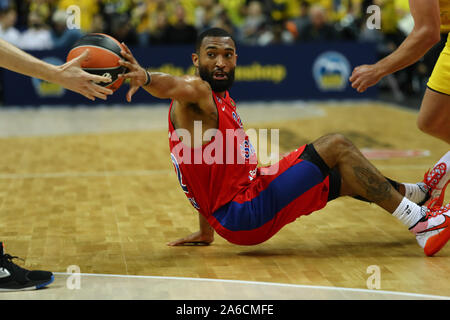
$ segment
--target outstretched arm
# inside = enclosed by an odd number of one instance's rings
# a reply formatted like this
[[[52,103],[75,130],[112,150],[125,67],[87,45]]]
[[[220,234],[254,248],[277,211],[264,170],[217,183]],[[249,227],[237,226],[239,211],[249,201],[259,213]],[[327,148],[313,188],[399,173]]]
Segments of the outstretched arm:
[[[126,96],[128,102],[130,102],[132,97],[137,90],[142,87],[153,96],[162,99],[171,99],[188,102],[197,102],[201,108],[203,104],[209,104],[211,97],[211,88],[207,83],[198,77],[192,76],[185,76],[179,77],[168,74],[155,72],[151,73],[139,65],[129,49],[123,42],[124,49],[121,53],[125,60],[120,61],[120,64],[128,69],[129,73],[118,75],[125,79],[130,79],[130,88]]]
[[[399,47],[391,54],[373,65],[363,65],[355,68],[350,78],[353,87],[359,92],[364,92],[367,88],[372,86],[379,82],[383,77],[405,68],[413,64],[423,57],[428,50],[440,40],[440,13],[438,0],[409,0],[411,13],[414,19],[414,26],[413,30]]]
[[[187,103],[196,103],[200,108],[205,110],[213,105],[210,85],[199,77],[193,76],[185,76],[179,77],[168,74],[162,73],[149,72],[139,65],[129,49],[123,42],[124,49],[121,53],[125,60],[120,61],[120,64],[128,69],[128,73],[119,76],[125,79],[130,79],[130,88],[126,96],[127,101],[130,102],[132,97],[137,90],[142,87],[153,96],[162,99],[172,99],[181,102],[181,107]],[[170,246],[176,246],[193,244],[208,245],[214,241],[214,230],[203,216],[199,213],[199,224],[200,230],[186,237],[167,243]]]
[[[12,71],[61,85],[65,88],[78,93],[92,100],[96,98],[106,99],[106,96],[112,94],[113,91],[96,84],[93,82],[111,82],[110,78],[90,74],[82,70],[81,62],[88,57],[89,52],[85,51],[82,55],[60,66],[53,65],[36,58],[0,38],[0,67],[6,68]]]

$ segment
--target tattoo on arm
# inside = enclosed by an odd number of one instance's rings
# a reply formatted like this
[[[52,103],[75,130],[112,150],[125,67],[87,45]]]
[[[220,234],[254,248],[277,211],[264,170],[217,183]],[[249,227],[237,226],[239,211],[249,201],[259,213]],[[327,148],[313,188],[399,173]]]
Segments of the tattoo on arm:
[[[362,167],[353,167],[354,172],[358,182],[364,187],[366,194],[367,198],[372,201],[376,203],[377,202],[388,200],[392,197],[391,190],[391,184],[383,177],[379,175],[374,172],[370,168]]]

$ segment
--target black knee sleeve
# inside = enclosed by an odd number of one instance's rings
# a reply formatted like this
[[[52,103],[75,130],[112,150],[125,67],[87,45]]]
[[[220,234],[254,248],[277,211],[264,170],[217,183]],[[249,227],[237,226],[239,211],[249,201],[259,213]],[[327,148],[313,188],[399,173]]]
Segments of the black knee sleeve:
[[[328,201],[334,200],[340,196],[341,182],[341,176],[339,171],[335,168],[330,169],[324,161],[317,152],[312,144],[308,144],[303,152],[299,158],[312,163],[316,165],[319,169],[323,175],[324,179],[328,176],[329,178],[329,190]]]

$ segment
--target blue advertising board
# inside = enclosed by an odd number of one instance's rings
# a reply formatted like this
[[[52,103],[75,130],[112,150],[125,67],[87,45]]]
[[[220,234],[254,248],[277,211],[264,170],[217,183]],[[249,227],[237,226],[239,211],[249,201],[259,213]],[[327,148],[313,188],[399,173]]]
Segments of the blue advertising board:
[[[238,64],[235,75],[235,83],[230,92],[236,101],[314,100],[339,99],[363,99],[376,98],[378,88],[374,87],[361,94],[352,89],[348,79],[354,67],[375,62],[376,54],[375,48],[372,44],[350,43],[312,43],[308,44],[285,45],[261,47],[239,47],[237,51],[238,57]],[[98,99],[93,102],[80,95],[64,89],[57,85],[4,70],[1,81],[4,89],[4,105],[35,105],[88,105],[105,104],[105,101]],[[141,65],[152,70],[176,75],[191,74],[195,72],[191,58],[193,46],[172,46],[168,47],[142,47],[130,48]],[[67,52],[62,50],[56,51],[35,51],[30,53],[39,58],[56,65],[64,63]],[[129,85],[125,83],[121,88],[108,98],[107,104],[126,104],[125,96]],[[151,104],[159,101],[141,89],[133,97],[132,103],[141,104]]]

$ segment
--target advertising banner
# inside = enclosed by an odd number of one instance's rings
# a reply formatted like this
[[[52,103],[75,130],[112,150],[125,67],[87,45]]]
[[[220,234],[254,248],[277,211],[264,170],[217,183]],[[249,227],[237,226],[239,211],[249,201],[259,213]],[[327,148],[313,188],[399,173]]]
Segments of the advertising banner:
[[[377,88],[371,88],[362,95],[351,87],[348,79],[354,67],[375,62],[376,54],[375,48],[372,44],[349,43],[313,43],[305,44],[258,47],[237,47],[238,63],[235,74],[235,83],[230,92],[236,101],[318,100],[339,99],[365,99],[376,98]],[[4,69],[2,75],[4,107],[9,106],[69,105],[126,104],[125,96],[129,85],[125,82],[106,102],[99,99],[93,102],[78,94],[69,91],[57,85],[37,79],[24,76]],[[144,47],[130,48],[141,65],[152,71],[163,72],[178,76],[195,73],[191,58],[194,50],[192,46],[172,46],[168,47]],[[57,65],[65,62],[67,50],[53,51],[32,51],[31,54],[50,63]],[[133,104],[151,104],[159,101],[140,88],[133,98]]]

